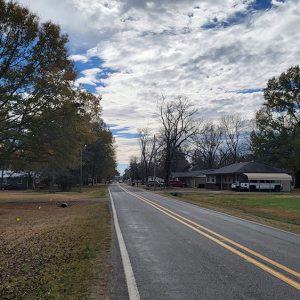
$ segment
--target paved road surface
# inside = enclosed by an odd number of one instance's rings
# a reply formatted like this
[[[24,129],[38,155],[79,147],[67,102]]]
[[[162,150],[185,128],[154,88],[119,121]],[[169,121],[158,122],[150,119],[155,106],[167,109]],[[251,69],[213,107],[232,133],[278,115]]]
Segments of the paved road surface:
[[[165,197],[139,189],[117,184],[109,186],[122,235],[124,240],[130,261],[140,299],[168,299],[172,300],[183,299],[300,299],[300,236],[263,226]],[[118,271],[114,278],[120,282],[114,284],[113,299],[129,299],[121,263],[121,256],[117,253],[120,246],[116,245],[115,257],[118,265]]]

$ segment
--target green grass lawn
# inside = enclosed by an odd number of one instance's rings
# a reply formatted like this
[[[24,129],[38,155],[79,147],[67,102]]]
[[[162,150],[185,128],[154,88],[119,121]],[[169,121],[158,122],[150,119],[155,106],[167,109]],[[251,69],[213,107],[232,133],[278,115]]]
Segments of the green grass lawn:
[[[192,199],[198,199],[199,196],[203,201],[210,203],[227,206],[234,206],[238,207],[242,206],[257,207],[268,207],[281,208],[287,210],[291,210],[300,211],[300,196],[294,196],[267,194],[262,195],[258,194],[242,194],[226,195],[208,194],[210,195],[204,194],[200,194],[194,193],[196,194],[183,194],[182,197]]]
[[[197,205],[213,209],[266,224],[294,232],[300,233],[300,196],[297,194],[290,194],[282,193],[278,194],[270,193],[252,193],[208,192],[210,191],[204,192],[186,192],[182,189],[176,198]],[[170,195],[169,191],[164,193]]]

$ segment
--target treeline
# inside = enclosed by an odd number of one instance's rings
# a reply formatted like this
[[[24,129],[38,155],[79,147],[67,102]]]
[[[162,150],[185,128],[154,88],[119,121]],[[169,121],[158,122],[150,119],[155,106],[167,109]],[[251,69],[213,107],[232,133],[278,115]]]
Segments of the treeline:
[[[101,118],[101,97],[92,94],[75,85],[76,73],[73,62],[69,58],[67,47],[68,37],[60,32],[60,27],[50,22],[40,23],[38,17],[25,8],[13,2],[0,1],[0,165],[1,169],[26,170],[31,177],[38,173],[51,182],[57,181],[65,188],[75,183],[79,183],[79,171],[82,166],[84,179],[92,178],[91,182],[114,176],[116,165],[112,134],[106,127]]]
[[[300,177],[300,69],[298,65],[290,68],[279,76],[269,80],[264,91],[264,102],[262,106],[256,113],[255,120],[242,119],[237,113],[224,116],[219,120],[214,122],[203,119],[197,108],[184,96],[180,96],[170,99],[163,96],[158,109],[159,120],[161,125],[159,131],[155,135],[147,128],[140,130],[139,141],[141,153],[139,157],[131,157],[129,167],[123,176],[127,179],[147,181],[148,177],[154,174],[168,181],[172,172],[178,172],[190,170],[198,170],[218,168],[234,163],[252,160],[261,161],[285,169],[294,175],[298,186]]]

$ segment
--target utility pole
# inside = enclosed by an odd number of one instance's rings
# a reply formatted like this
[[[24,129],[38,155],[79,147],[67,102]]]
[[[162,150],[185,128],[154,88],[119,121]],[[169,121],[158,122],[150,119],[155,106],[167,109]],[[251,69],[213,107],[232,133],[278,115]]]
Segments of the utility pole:
[[[4,190],[4,186],[3,182],[4,178],[4,167],[3,165],[1,172],[1,190]]]
[[[82,179],[83,175],[83,165],[82,167],[83,161],[83,149],[81,146],[80,153],[80,193],[82,192],[83,178]]]
[[[154,191],[156,188],[156,136],[154,135],[153,143],[154,151],[154,175],[153,173],[154,181]]]

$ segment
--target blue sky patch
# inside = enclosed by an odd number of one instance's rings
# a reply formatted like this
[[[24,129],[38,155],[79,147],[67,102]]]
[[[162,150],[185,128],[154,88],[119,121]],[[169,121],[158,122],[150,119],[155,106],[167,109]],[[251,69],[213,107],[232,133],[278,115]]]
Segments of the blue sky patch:
[[[243,12],[238,12],[229,17],[228,19],[220,21],[216,18],[215,18],[202,26],[201,28],[206,29],[212,29],[225,28],[248,21],[252,14],[256,12],[257,11],[262,11],[266,10],[271,9],[273,5],[271,0],[257,0],[255,1],[249,5],[247,11]],[[279,2],[286,2],[283,0]]]
[[[77,79],[82,77],[84,76],[82,73],[83,71],[94,68],[99,68],[102,70],[97,74],[96,79],[100,81],[97,83],[97,85],[83,84],[83,87],[88,91],[95,94],[97,86],[98,87],[105,87],[105,85],[103,81],[100,80],[102,80],[108,78],[109,76],[117,71],[111,68],[105,67],[103,66],[104,62],[103,60],[98,57],[92,57],[86,62],[79,61],[75,62],[75,68],[78,74]]]
[[[103,60],[98,57],[91,57],[87,62],[77,61],[75,63],[75,68],[79,75],[82,71],[88,69],[96,67],[101,67],[104,62]]]
[[[137,133],[131,133],[127,132],[129,129],[129,127],[125,127],[121,128],[115,129],[110,129],[112,132],[114,136],[116,136],[126,138],[128,139],[137,138],[139,137],[139,134]],[[112,127],[111,125],[110,127]]]
[[[129,165],[127,164],[119,163],[118,165],[117,163],[117,168],[121,175],[123,175],[126,168],[128,168]]]
[[[251,3],[249,8],[255,10],[266,10],[272,8],[272,1],[270,0],[257,0],[252,3]]]
[[[254,88],[252,89],[246,89],[238,90],[237,93],[246,94],[258,93],[263,91],[263,89],[261,88]]]

